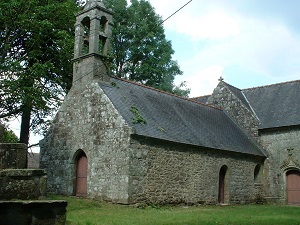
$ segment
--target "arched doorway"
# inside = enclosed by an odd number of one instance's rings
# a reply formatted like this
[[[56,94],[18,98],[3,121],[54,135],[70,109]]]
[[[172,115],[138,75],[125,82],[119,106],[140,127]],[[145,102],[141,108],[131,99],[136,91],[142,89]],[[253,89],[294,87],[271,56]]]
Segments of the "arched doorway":
[[[86,196],[87,194],[87,182],[88,166],[88,162],[87,157],[83,151],[78,154],[76,162],[76,184],[75,195],[78,196]]]
[[[296,205],[300,205],[300,172],[296,170],[291,170],[286,173],[286,179],[287,197],[287,204]]]
[[[227,203],[229,198],[228,193],[228,189],[227,173],[228,167],[224,165],[224,166],[221,167],[219,174],[219,188],[218,199],[218,203],[222,204]]]

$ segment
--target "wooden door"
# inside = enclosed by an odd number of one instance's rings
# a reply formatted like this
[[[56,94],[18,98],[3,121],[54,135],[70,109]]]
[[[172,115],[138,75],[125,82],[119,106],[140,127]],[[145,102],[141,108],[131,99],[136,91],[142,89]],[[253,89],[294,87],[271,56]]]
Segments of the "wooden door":
[[[286,174],[287,194],[287,203],[289,204],[296,205],[300,205],[300,173],[299,171],[291,170],[293,171],[288,171]]]
[[[219,189],[218,202],[222,204],[224,203],[225,189],[225,179],[227,168],[223,166],[220,170],[219,177]]]
[[[87,158],[85,154],[83,154],[79,156],[77,161],[76,178],[76,196],[86,196],[87,194],[87,181],[88,163]]]

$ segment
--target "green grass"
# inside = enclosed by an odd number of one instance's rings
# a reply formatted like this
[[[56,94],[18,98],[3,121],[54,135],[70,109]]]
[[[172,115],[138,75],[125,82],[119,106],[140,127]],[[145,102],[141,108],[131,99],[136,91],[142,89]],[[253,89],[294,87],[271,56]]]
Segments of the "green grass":
[[[67,215],[67,225],[149,225],[202,225],[288,225],[300,225],[300,207],[268,205],[245,205],[223,206],[197,206],[187,207],[175,206],[151,207],[149,206],[144,209],[138,208],[131,206],[112,204],[89,199],[82,199],[73,197],[57,196],[52,196],[52,199],[68,200]]]

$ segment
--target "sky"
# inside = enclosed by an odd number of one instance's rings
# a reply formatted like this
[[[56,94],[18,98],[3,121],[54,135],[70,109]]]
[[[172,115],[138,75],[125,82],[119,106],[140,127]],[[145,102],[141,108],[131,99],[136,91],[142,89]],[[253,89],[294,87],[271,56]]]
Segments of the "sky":
[[[176,77],[177,84],[185,80],[191,91],[190,97],[194,97],[211,94],[218,83],[218,79],[222,77],[224,81],[240,89],[259,86],[300,79],[300,12],[300,0],[192,0],[190,3],[164,23],[166,38],[171,41],[174,51],[173,59],[177,61],[184,74]],[[155,10],[164,20],[190,0],[149,0]],[[17,135],[19,131],[19,124],[17,120],[11,126]],[[35,143],[43,137],[31,135],[31,144]],[[38,151],[37,147],[32,151]]]
[[[177,85],[180,81],[186,81],[191,91],[190,97],[211,94],[221,76],[226,82],[240,89],[300,79],[300,12],[300,0],[294,0],[193,0],[187,5],[164,23],[166,38],[172,42],[172,46],[175,52],[173,59],[177,60],[180,67],[183,72],[183,76],[177,76],[176,81]],[[164,20],[190,0],[149,0],[155,10]]]

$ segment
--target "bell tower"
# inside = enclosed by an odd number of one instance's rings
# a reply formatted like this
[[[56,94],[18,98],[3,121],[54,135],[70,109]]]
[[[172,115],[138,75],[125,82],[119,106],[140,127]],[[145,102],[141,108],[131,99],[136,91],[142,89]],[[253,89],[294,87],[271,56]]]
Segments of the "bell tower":
[[[108,54],[111,49],[110,40],[113,23],[112,22],[112,11],[105,8],[104,4],[99,0],[89,0],[82,11],[78,13],[76,17],[75,30],[74,59],[73,60],[73,86],[78,84],[90,82],[94,79],[105,81],[109,81],[109,77],[108,72],[109,72],[108,63],[109,59]]]

